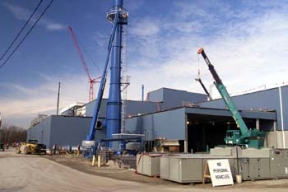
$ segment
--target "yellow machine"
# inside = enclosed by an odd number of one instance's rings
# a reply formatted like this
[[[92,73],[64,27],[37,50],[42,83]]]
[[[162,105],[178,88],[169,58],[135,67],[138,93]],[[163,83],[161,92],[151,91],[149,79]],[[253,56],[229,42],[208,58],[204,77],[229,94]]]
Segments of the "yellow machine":
[[[43,153],[46,154],[46,146],[44,144],[40,144],[39,145],[38,140],[32,139],[33,140],[28,140],[28,142],[26,143],[21,143],[21,145],[16,148],[16,153],[19,154],[21,153],[26,154],[39,154]]]
[[[163,152],[167,153],[174,152],[179,152],[179,149],[180,145],[178,140],[174,140],[165,138],[156,138],[154,142],[154,145],[153,152],[160,152],[165,153]]]

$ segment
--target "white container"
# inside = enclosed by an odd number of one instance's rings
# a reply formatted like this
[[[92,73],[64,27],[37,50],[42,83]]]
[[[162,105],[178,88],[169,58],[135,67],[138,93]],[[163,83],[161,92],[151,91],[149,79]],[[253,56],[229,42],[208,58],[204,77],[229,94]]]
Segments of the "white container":
[[[238,183],[238,184],[242,183],[242,175],[236,175],[236,183]]]

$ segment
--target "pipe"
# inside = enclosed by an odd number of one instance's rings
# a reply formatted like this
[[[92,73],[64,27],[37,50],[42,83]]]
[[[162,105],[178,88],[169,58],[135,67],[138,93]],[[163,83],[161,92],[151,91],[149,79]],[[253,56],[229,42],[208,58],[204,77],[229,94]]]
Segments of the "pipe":
[[[95,129],[98,118],[101,105],[102,99],[104,92],[106,83],[107,71],[108,66],[110,57],[110,55],[114,41],[114,38],[116,31],[118,25],[117,24],[118,20],[116,19],[115,19],[113,23],[113,27],[111,32],[108,47],[108,53],[106,57],[105,64],[102,76],[100,83],[100,86],[99,86],[97,98],[95,102],[95,108],[93,114],[92,122],[90,128],[89,133],[86,137],[86,140],[89,141],[94,141],[95,137]],[[116,18],[117,18],[118,18],[118,14],[116,14]]]
[[[276,128],[277,130],[277,123],[274,119],[273,125],[274,133],[274,144],[277,149],[278,147],[278,140],[277,137],[278,139]]]
[[[285,137],[284,126],[283,111],[282,95],[282,90],[280,85],[279,87],[279,93],[280,109],[281,124],[282,136],[283,141],[282,145],[283,143],[283,148],[286,148]]]
[[[142,101],[144,101],[144,85],[142,85]]]
[[[59,113],[59,106],[60,92],[60,84],[61,84],[59,81],[58,87],[58,91],[57,102],[57,106],[56,115],[60,114]]]
[[[258,119],[256,119],[256,129],[259,130],[260,130],[260,120]]]

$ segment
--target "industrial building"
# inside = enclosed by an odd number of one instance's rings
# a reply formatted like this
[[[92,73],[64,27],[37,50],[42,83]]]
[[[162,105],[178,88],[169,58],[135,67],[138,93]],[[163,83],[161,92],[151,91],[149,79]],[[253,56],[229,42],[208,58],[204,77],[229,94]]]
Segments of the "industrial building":
[[[114,134],[120,133],[127,134],[140,134],[144,135],[144,140],[150,142],[157,138],[163,138],[180,140],[180,152],[191,152],[206,151],[210,148],[224,143],[225,131],[230,130],[237,129],[235,120],[237,115],[241,121],[242,127],[241,131],[250,132],[247,136],[252,132],[245,127],[252,128],[256,128],[257,133],[255,137],[259,140],[262,131],[266,132],[265,143],[265,147],[286,148],[286,139],[287,121],[284,117],[288,110],[286,102],[283,98],[287,97],[288,91],[287,85],[280,87],[256,92],[232,97],[238,108],[238,110],[234,108],[234,104],[221,80],[211,64],[203,49],[198,51],[204,58],[215,81],[218,91],[222,94],[222,98],[229,98],[228,104],[225,105],[222,99],[207,101],[207,94],[202,94],[164,88],[159,89],[148,93],[146,101],[128,101],[122,98],[123,83],[120,79],[125,79],[125,75],[122,73],[125,66],[125,47],[122,36],[126,29],[128,23],[129,13],[123,6],[123,0],[115,0],[115,5],[107,13],[106,18],[113,25],[108,47],[108,51],[98,92],[97,99],[82,106],[74,106],[64,111],[62,116],[51,116],[38,123],[34,124],[28,131],[28,139],[32,137],[37,139],[51,148],[53,144],[64,145],[78,145],[81,141],[86,140],[90,147],[95,144],[94,141],[105,138],[112,139]],[[91,78],[88,71],[74,33],[71,27],[69,27],[76,47],[90,81],[90,91],[89,96],[93,96],[93,83],[95,83]],[[110,66],[110,76],[109,95],[107,99],[102,99],[103,95],[108,71],[108,66]],[[105,125],[101,130],[96,130],[97,124],[99,120]],[[227,106],[232,106],[233,110],[226,110]],[[111,148],[111,142],[107,144]]]
[[[145,136],[144,140],[151,141],[158,137],[163,137],[169,139],[176,139],[180,141],[180,151],[190,152],[205,151],[208,146],[210,148],[220,144],[224,144],[225,130],[237,128],[230,112],[226,108],[222,99],[207,101],[207,96],[203,94],[165,88],[161,88],[147,94],[147,101],[125,101],[125,126],[121,128],[123,133],[144,134]],[[259,128],[267,133],[265,143],[265,147],[286,148],[287,131],[285,115],[288,111],[287,104],[282,98],[287,98],[288,94],[288,86],[280,87],[234,96],[233,99],[238,107],[240,112],[248,127],[255,128]],[[35,138],[51,148],[53,144],[65,146],[70,145],[75,146],[85,139],[89,131],[90,126],[95,105],[95,101],[86,104],[86,113],[85,117],[79,116],[60,115],[58,116],[54,115],[47,118],[28,129],[28,138]],[[103,99],[99,114],[99,118],[104,120],[106,113],[107,99]],[[95,138],[96,141],[105,137],[106,128],[96,131]]]

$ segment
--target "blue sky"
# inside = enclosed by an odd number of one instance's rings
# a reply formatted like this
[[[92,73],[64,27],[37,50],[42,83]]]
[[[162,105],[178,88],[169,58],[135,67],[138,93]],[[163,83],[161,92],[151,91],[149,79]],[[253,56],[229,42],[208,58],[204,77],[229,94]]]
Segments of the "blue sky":
[[[288,0],[282,0],[269,1],[265,0],[258,1],[242,0],[212,0],[208,1],[196,0],[124,0],[124,6],[129,12],[129,18],[126,47],[127,51],[127,73],[130,77],[130,85],[128,89],[128,99],[141,100],[141,85],[145,84],[145,92],[154,90],[164,87],[202,93],[204,92],[195,80],[200,69],[202,81],[209,87],[213,81],[205,63],[202,58],[197,55],[197,50],[202,46],[231,94],[240,94],[248,91],[261,89],[280,85],[288,81],[286,64],[288,49]],[[107,52],[108,41],[111,30],[111,25],[106,19],[106,11],[114,5],[114,0],[55,0],[50,8],[19,49],[0,71],[0,110],[4,123],[28,127],[32,119],[39,114],[56,114],[56,109],[58,82],[61,82],[61,88],[60,109],[74,102],[88,102],[89,83],[74,46],[68,27],[72,26],[79,41],[92,77],[97,77],[101,75]],[[0,56],[4,52],[34,9],[39,1],[23,0],[1,0],[0,5]],[[49,2],[45,0],[42,4],[31,24]],[[213,89],[211,94],[217,97],[217,91]],[[94,88],[96,93],[99,85],[95,84]],[[29,24],[27,29],[33,25]]]

